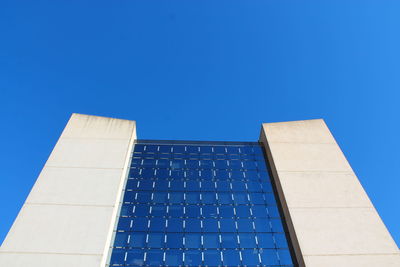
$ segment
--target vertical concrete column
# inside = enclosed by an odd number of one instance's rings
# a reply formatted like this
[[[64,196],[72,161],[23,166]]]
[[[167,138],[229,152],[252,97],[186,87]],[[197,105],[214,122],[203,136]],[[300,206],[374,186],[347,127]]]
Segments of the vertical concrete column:
[[[136,127],[134,121],[123,120],[77,114],[73,114],[52,152],[0,249],[0,266],[17,267],[99,267],[108,248],[117,208],[133,143],[136,138]]]
[[[380,266],[391,267],[400,266],[400,256],[398,248],[379,216],[350,166],[323,120],[309,120],[278,123],[266,123],[262,125],[260,140],[266,148],[272,171],[282,203],[283,208],[299,263],[308,267],[373,267]]]

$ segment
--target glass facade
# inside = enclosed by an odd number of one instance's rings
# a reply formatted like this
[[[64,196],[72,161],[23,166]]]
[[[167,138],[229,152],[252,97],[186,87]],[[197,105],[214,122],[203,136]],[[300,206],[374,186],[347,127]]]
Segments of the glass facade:
[[[262,147],[257,143],[213,142],[176,142],[156,141],[138,141],[135,145],[128,179],[125,187],[123,199],[114,238],[109,266],[271,266],[293,266],[292,260],[267,168]]]

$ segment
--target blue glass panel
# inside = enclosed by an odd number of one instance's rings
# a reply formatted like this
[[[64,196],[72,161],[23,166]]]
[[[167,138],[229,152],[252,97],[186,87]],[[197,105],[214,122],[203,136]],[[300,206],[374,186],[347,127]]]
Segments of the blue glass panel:
[[[236,266],[240,265],[240,260],[239,251],[237,250],[226,250],[224,251],[223,252],[223,262],[224,266]]]
[[[191,204],[198,204],[200,201],[200,193],[198,192],[187,192],[186,195],[186,203]]]
[[[137,233],[133,233],[130,237],[129,247],[136,247],[141,248],[145,247],[146,243],[146,235],[145,233],[135,232]]]
[[[148,243],[148,247],[153,248],[163,248],[164,246],[164,238],[165,234],[163,233],[149,233]]]
[[[218,207],[209,205],[205,205],[203,206],[202,207],[202,216],[206,218],[215,218],[217,215],[217,208]]]
[[[167,238],[166,247],[169,248],[183,248],[183,234],[179,233],[169,233],[167,234]]]
[[[220,252],[217,250],[206,250],[202,253],[204,253],[204,265],[213,266],[218,266],[222,264],[221,259]]]
[[[238,239],[236,234],[228,233],[230,234],[223,233],[221,234],[221,238],[222,244],[220,245],[224,248],[239,248],[239,246]]]
[[[219,215],[224,218],[230,218],[234,216],[234,213],[233,206],[220,206],[219,209]]]
[[[214,191],[215,189],[215,183],[212,181],[205,181],[201,182],[201,187],[202,191]]]
[[[289,251],[285,249],[281,249],[277,251],[279,258],[280,264],[284,265],[288,265],[292,266],[292,261],[291,256]]]
[[[269,233],[259,233],[257,234],[258,244],[260,248],[267,248],[272,249],[270,248],[275,248],[275,242],[273,238],[273,234]]]
[[[110,263],[112,265],[120,265],[124,264],[125,254],[125,250],[123,249],[114,248],[111,256]]]
[[[216,194],[214,193],[209,193],[205,192],[205,194],[203,191],[202,196],[202,203],[205,204],[215,204],[216,202]]]
[[[144,262],[144,250],[134,249],[129,249],[131,250],[127,250],[127,256],[126,263],[132,266],[143,266]]]
[[[179,218],[171,218],[169,219],[168,220],[168,224],[167,231],[170,232],[182,232],[183,230],[183,219]]]
[[[230,182],[226,181],[217,181],[217,191],[221,192],[222,191],[230,191]]]
[[[172,217],[183,217],[183,206],[181,205],[173,205],[169,206],[169,211],[168,215]]]
[[[124,196],[110,260],[110,266],[165,266],[172,267],[185,266],[189,267],[248,266],[293,266],[284,229],[282,224],[262,148],[256,143],[201,143],[191,142],[141,141],[145,143],[136,144]]]
[[[150,266],[156,266],[163,265],[163,251],[161,250],[149,250],[147,251],[146,260],[146,264]]]
[[[173,204],[178,204],[183,202],[184,197],[184,193],[182,192],[172,192],[170,193],[169,194],[169,202]]]
[[[202,263],[201,256],[201,252],[198,250],[189,250],[185,251],[185,260],[184,264],[188,266],[200,266]]]
[[[124,230],[129,231],[131,227],[131,225],[132,219],[127,217],[121,217],[119,220],[117,228],[117,230]]]
[[[185,213],[186,217],[188,217],[195,218],[200,217],[200,206],[190,205],[189,205],[185,207]]]
[[[233,192],[234,202],[234,203],[239,205],[242,204],[249,204],[248,196],[246,192],[235,192],[234,194]]]
[[[168,190],[168,182],[165,180],[159,180],[155,182],[155,191],[164,191]]]
[[[170,250],[166,250],[165,253],[166,254],[165,261],[166,265],[171,266],[178,266],[182,265],[183,256],[183,252],[179,250],[172,249]]]
[[[221,218],[220,220],[221,232],[235,232],[236,230],[235,221],[233,219]]]
[[[284,234],[276,233],[274,235],[277,249],[278,248],[288,248],[288,246],[285,235]]]
[[[248,266],[255,266],[259,264],[258,250],[254,249],[246,249],[241,251],[242,255],[242,257],[243,265]]]
[[[189,191],[200,191],[200,186],[198,181],[188,180],[190,181],[186,181],[186,190]]]
[[[250,219],[237,219],[238,228],[238,232],[253,232],[253,221]]]
[[[259,252],[260,256],[261,256],[263,266],[264,265],[271,266],[280,266],[280,262],[278,256],[277,250],[273,249],[260,249]]]
[[[185,235],[185,247],[188,248],[200,248],[201,246],[201,238],[200,234],[196,233],[188,233],[186,234]]]
[[[128,232],[117,232],[115,236],[114,246],[117,247],[124,247],[128,246],[129,237],[130,233]]]
[[[270,226],[270,223],[264,218],[255,218],[254,221],[256,228],[257,232],[272,232],[272,230]]]
[[[201,232],[201,220],[199,219],[192,219],[190,218],[185,220],[185,231],[188,232]]]
[[[147,218],[143,218],[139,217],[140,218],[133,218],[133,230],[136,231],[146,231],[147,229],[148,224],[148,220]]]
[[[152,214],[150,215],[157,217],[161,217],[166,216],[167,212],[166,210],[166,206],[164,205],[158,204],[160,205],[156,205],[150,206],[151,208],[151,213],[148,214]]]
[[[254,248],[257,246],[255,236],[253,233],[239,233],[240,245],[241,248]]]
[[[221,204],[232,204],[233,202],[232,198],[231,193],[218,193],[218,203]]]
[[[157,217],[150,219],[150,231],[155,231],[159,232],[164,231],[166,222],[166,219],[164,218],[160,218]]]
[[[244,205],[240,206],[236,206],[236,215],[239,217],[249,217],[251,216],[250,211],[250,206]]]

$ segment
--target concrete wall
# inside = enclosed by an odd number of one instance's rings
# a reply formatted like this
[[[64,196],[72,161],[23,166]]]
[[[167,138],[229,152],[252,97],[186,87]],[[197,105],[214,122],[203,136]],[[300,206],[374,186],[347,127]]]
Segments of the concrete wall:
[[[17,267],[92,267],[104,264],[108,249],[116,216],[116,212],[122,186],[127,170],[127,166],[134,140],[136,136],[136,126],[134,121],[123,120],[77,114],[73,114],[45,165],[13,225],[0,249],[0,266]]]
[[[323,120],[310,120],[278,123],[267,123],[262,125],[260,140],[264,143],[272,169],[273,175],[277,185],[278,193],[283,201],[283,209],[288,221],[289,231],[293,239],[294,247],[300,266],[315,267],[374,267],[378,266],[393,267],[400,267],[400,256],[398,248],[379,216],[350,166]]]

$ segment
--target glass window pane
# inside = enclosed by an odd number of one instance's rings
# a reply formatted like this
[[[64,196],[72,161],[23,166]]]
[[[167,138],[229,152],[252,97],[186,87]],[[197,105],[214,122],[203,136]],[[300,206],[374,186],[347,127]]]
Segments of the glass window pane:
[[[125,250],[123,249],[118,249],[114,248],[111,256],[110,263],[112,265],[120,265],[124,264],[125,254]]]
[[[219,215],[224,218],[231,218],[235,215],[234,214],[233,206],[220,206],[219,209]]]
[[[218,227],[217,220],[213,218],[208,218],[203,220],[203,231],[206,232],[218,232]]]
[[[272,249],[270,248],[275,248],[275,243],[273,237],[274,236],[270,233],[259,233],[257,234],[258,244],[260,248],[267,248]]]
[[[135,249],[131,249],[127,251],[127,258],[126,263],[133,266],[142,266],[144,263],[144,250]]]
[[[168,215],[172,217],[183,217],[183,206],[179,205],[173,205],[169,206],[169,211]]]
[[[242,218],[249,217],[251,216],[250,211],[250,206],[244,205],[240,206],[236,206],[236,214],[237,216]]]
[[[241,232],[253,232],[253,227],[252,220],[250,219],[239,219],[237,220],[238,226],[238,231]]]
[[[124,247],[128,246],[128,242],[130,233],[128,232],[117,232],[115,235],[114,247]]]
[[[236,230],[235,221],[233,219],[229,219],[221,218],[220,220],[221,232],[235,232]]]
[[[148,247],[153,248],[163,248],[164,246],[164,233],[149,233],[148,243]]]
[[[149,219],[140,217],[138,218],[133,218],[133,230],[136,231],[146,231],[147,229],[148,224],[148,220]]]
[[[271,228],[270,227],[270,221],[268,219],[264,218],[255,218],[254,221],[257,233],[258,232],[272,232]]]
[[[205,205],[203,206],[202,207],[202,216],[206,218],[215,218],[217,215],[217,208],[218,207],[209,205]]]
[[[217,250],[206,250],[202,253],[204,253],[204,264],[210,266],[217,266],[223,264],[221,263],[221,259],[220,252]]]
[[[188,266],[197,266],[202,265],[201,254],[202,253],[198,250],[189,250],[185,251],[185,260],[184,264]]]
[[[255,248],[257,246],[255,236],[253,233],[239,233],[240,244],[241,248]]]
[[[166,265],[173,266],[177,266],[182,265],[183,255],[182,257],[183,252],[179,250],[171,249],[173,250],[166,250],[165,253],[166,254],[165,261]]]
[[[154,218],[150,219],[150,231],[155,231],[160,232],[164,231],[165,227],[165,223],[166,219],[162,218]]]
[[[169,193],[170,195],[170,197],[169,202],[174,204],[178,204],[183,202],[183,192],[173,192]]]
[[[186,190],[189,191],[200,191],[200,189],[199,182],[197,181],[188,180],[190,181],[186,181]]]
[[[136,232],[132,234],[130,238],[130,246],[132,247],[136,247],[141,248],[145,247],[146,243],[146,233]]]
[[[182,248],[183,246],[183,234],[175,233],[168,233],[167,236],[167,240],[166,247],[169,248]]]
[[[239,246],[238,239],[236,234],[228,233],[230,234],[222,233],[221,235],[222,247],[225,248],[239,248]]]
[[[167,231],[170,232],[183,232],[183,219],[177,218],[172,218],[168,219],[168,224]]]
[[[236,266],[240,265],[240,260],[239,251],[237,250],[226,250],[224,251],[223,252],[223,260],[224,260],[223,264],[227,266]]]
[[[277,251],[278,255],[279,255],[280,263],[280,264],[285,265],[291,265],[292,263],[291,255],[290,254],[289,250],[283,249],[281,249]]]
[[[259,252],[262,260],[262,264],[268,266],[275,265],[275,266],[280,264],[278,256],[277,250],[273,249],[260,249]]]
[[[128,231],[130,230],[130,227],[132,219],[127,217],[120,217],[119,220],[117,229],[119,230],[123,230]]]
[[[186,203],[191,204],[196,204],[200,203],[200,193],[198,192],[187,192],[186,195]]]
[[[233,202],[231,193],[227,193],[223,192],[224,193],[218,193],[218,200],[219,204],[224,204],[222,205],[228,204],[232,204]]]
[[[200,219],[192,219],[190,218],[185,220],[185,231],[188,232],[201,232],[201,228]]]
[[[189,234],[185,234],[185,247],[188,248],[200,248],[201,244],[201,235],[198,233],[194,234],[190,234],[189,232]]]
[[[203,244],[204,248],[218,248],[220,247],[219,240],[219,235],[216,233],[207,233],[203,235]]]
[[[259,260],[258,254],[258,250],[256,249],[246,249],[241,251],[242,252],[242,256],[243,264],[249,266],[255,266],[260,263]]]
[[[216,201],[216,197],[215,193],[204,193],[200,194],[202,195],[202,203],[205,204],[214,204]]]
[[[152,205],[151,211],[151,215],[154,216],[158,217],[162,217],[167,215],[166,208],[166,206],[164,205],[154,205],[153,207]]]

